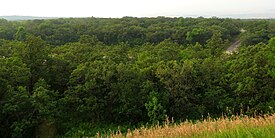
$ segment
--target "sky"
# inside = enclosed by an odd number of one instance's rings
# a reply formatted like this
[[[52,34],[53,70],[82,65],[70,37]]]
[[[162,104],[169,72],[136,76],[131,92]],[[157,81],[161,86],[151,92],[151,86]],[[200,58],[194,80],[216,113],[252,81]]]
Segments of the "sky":
[[[8,16],[12,15],[29,16],[52,17],[107,17],[105,18],[114,17],[112,18],[128,16],[139,17],[155,17],[159,16],[178,17],[199,17],[197,16],[211,17],[215,16],[220,17],[245,18],[275,18],[275,0],[2,0],[0,3],[0,16]]]

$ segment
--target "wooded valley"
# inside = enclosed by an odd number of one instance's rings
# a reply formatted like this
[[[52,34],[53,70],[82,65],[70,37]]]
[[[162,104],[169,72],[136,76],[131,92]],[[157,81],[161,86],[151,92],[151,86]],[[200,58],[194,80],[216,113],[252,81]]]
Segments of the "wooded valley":
[[[176,120],[197,120],[205,116],[219,117],[225,114],[230,116],[236,114],[255,115],[270,114],[274,113],[275,103],[275,20],[214,18],[169,18],[165,17],[147,18],[123,17],[125,18],[68,18],[20,21],[8,21],[0,18],[0,137],[35,137],[44,131],[51,135],[65,135],[73,129],[82,125],[95,126],[120,126],[124,125],[137,126],[148,123],[153,124],[164,121],[167,116]],[[226,49],[236,41],[240,42],[238,49],[230,54],[226,53]]]

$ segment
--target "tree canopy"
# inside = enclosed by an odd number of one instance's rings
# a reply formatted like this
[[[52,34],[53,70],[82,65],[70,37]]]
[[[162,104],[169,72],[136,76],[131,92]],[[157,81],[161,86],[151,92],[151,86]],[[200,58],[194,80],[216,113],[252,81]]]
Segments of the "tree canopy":
[[[100,18],[79,18],[36,20],[13,22],[0,19],[0,137],[33,137],[38,134],[41,126],[50,126],[58,130],[61,135],[66,133],[71,128],[82,123],[86,123],[98,125],[103,124],[114,124],[119,125],[126,124],[135,125],[148,122],[154,124],[168,116],[176,120],[187,119],[198,119],[209,114],[215,118],[224,114],[231,115],[237,113],[251,115],[259,113],[274,113],[275,103],[275,31],[274,20],[248,20],[213,18],[168,18],[164,17],[150,18],[140,18],[127,17],[118,19]],[[231,54],[226,54],[225,49],[237,40],[241,40],[241,46]]]

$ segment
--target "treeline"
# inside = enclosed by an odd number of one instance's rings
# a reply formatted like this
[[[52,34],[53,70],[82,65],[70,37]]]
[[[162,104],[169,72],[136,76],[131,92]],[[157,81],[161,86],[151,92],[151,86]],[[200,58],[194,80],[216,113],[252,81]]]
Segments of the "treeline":
[[[178,43],[179,44],[185,44],[198,42],[203,44],[212,36],[214,32],[221,32],[223,38],[230,39],[239,33],[240,28],[242,24],[240,20],[214,18],[210,19],[202,18],[167,18],[163,17],[155,18],[138,18],[127,17],[119,19],[99,18],[63,19],[39,20],[16,22],[9,22],[5,20],[1,20],[1,25],[4,28],[0,37],[4,39],[12,40],[14,35],[18,30],[18,26],[23,26],[27,32],[35,36],[39,36],[49,44],[52,45],[59,46],[71,42],[77,42],[82,35],[96,36],[98,40],[107,45],[111,45],[118,44],[122,42],[127,42],[131,45],[141,45],[147,42],[157,44],[164,40],[169,38]]]
[[[258,113],[272,113],[275,106],[275,71],[274,67],[275,37],[275,22],[271,20],[246,20],[211,18],[138,18],[127,17],[119,19],[105,19],[97,18],[37,20],[17,22],[11,22],[4,20],[0,20],[0,119],[0,137],[33,137],[38,134],[43,125],[54,127],[61,133],[65,133],[70,127],[83,123],[100,124],[135,124],[148,122],[153,123],[163,120],[166,115],[175,119],[198,119],[209,114],[216,116],[239,113],[251,114]],[[242,44],[239,50],[231,55],[225,53],[225,49],[233,42],[240,37]]]

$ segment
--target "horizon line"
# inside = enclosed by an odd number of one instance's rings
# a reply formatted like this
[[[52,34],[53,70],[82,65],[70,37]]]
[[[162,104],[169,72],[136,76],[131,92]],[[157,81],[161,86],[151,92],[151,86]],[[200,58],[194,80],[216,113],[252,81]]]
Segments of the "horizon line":
[[[199,17],[206,18],[223,18],[240,19],[275,19],[275,15],[274,17],[265,16],[267,17],[257,17],[256,15],[254,16],[249,16],[249,14],[241,14],[223,15],[197,15],[193,14],[195,15],[181,15],[183,16],[177,15],[166,15],[148,16],[133,16],[127,15],[123,16],[109,17],[89,16],[42,16],[24,15],[0,15],[0,17],[22,17],[39,18],[111,18],[118,19],[127,17],[138,18],[156,18],[160,17],[173,18],[182,18],[180,17],[187,18],[201,18]]]

